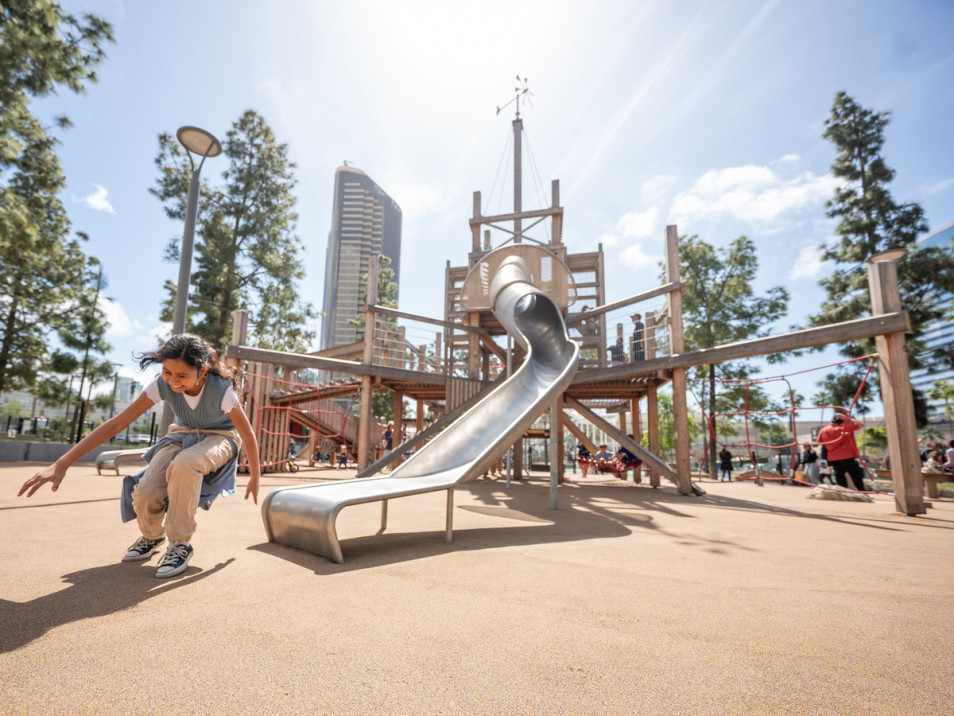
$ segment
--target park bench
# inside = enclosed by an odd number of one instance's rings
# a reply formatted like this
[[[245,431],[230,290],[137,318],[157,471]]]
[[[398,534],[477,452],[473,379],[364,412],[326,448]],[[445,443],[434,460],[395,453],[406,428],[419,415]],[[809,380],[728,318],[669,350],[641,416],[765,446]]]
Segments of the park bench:
[[[922,471],[921,475],[929,498],[936,499],[940,498],[939,483],[950,482],[954,483],[954,474],[945,472],[926,472]],[[879,479],[892,480],[891,470],[878,469],[874,472]]]
[[[139,448],[135,449],[113,450],[102,451],[96,458],[96,468],[98,474],[102,474],[103,469],[114,469],[119,476],[120,472],[120,467],[125,464],[138,464],[145,465],[145,461],[142,457],[148,448]]]

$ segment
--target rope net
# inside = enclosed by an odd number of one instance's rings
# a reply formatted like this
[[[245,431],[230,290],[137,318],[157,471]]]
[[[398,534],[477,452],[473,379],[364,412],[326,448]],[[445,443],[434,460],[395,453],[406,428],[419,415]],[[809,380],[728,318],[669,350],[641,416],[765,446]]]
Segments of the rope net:
[[[700,471],[712,448],[744,449],[744,460],[750,464],[752,474],[740,479],[759,482],[766,481],[788,482],[815,487],[825,487],[820,483],[812,483],[806,478],[797,476],[796,468],[801,464],[797,450],[799,443],[795,426],[796,412],[836,410],[847,414],[847,420],[851,420],[856,405],[868,382],[875,363],[875,353],[831,364],[771,377],[727,379],[697,379],[690,382],[689,389],[696,401],[706,427],[706,437]],[[789,379],[796,375],[860,362],[868,361],[865,372],[855,391],[849,406],[824,404],[810,405],[799,405]],[[705,405],[693,389],[693,384],[706,386],[734,384],[744,389],[743,407],[739,410],[722,412],[707,415]],[[787,396],[787,407],[773,410],[750,409],[750,398],[754,387],[771,383],[784,383]],[[779,443],[773,442],[765,443],[752,439],[752,422],[761,422],[760,418],[777,419],[786,415],[791,441]],[[755,448],[778,452],[777,466],[782,467],[782,452],[789,451],[788,467],[791,477],[760,467]],[[719,439],[717,433],[720,420],[743,420],[744,441],[731,442]],[[840,441],[841,437],[825,441],[811,440],[810,445],[821,448]],[[864,460],[858,459],[870,480],[875,480]],[[827,473],[818,478],[830,477],[831,487],[835,487],[835,477],[833,473]],[[719,460],[716,452],[716,464],[718,470]]]

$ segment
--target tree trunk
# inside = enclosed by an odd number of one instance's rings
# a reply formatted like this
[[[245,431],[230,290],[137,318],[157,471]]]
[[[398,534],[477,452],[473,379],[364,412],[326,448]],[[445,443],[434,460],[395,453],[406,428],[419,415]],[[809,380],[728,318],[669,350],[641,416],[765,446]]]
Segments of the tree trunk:
[[[708,457],[710,478],[714,480],[718,478],[717,466],[716,431],[715,411],[716,405],[715,374],[715,364],[709,364],[708,369],[709,378],[708,415],[709,444]]]

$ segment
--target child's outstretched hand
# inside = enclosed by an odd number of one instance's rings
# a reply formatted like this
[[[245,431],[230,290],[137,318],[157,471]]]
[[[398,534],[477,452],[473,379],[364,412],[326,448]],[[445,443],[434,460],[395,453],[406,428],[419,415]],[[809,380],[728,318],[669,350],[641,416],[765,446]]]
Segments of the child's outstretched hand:
[[[257,505],[257,499],[259,488],[259,475],[255,474],[250,476],[245,495],[246,501],[251,495],[255,504]]]
[[[65,469],[61,469],[55,463],[39,471],[31,478],[25,482],[20,489],[17,496],[22,496],[25,492],[27,497],[31,497],[43,484],[48,482],[52,484],[51,489],[56,492],[65,475]]]

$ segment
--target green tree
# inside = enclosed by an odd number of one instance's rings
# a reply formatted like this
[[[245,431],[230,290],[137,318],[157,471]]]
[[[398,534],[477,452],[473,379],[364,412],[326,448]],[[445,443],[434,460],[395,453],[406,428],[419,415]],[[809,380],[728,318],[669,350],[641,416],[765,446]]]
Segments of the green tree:
[[[196,268],[191,277],[190,304],[185,328],[202,336],[220,351],[230,342],[233,311],[243,307],[250,313],[250,344],[279,350],[306,352],[315,332],[307,327],[318,317],[312,306],[300,300],[295,286],[305,277],[302,262],[303,246],[294,232],[297,222],[293,189],[296,183],[287,145],[279,143],[262,116],[249,109],[231,127],[223,144],[223,155],[229,163],[223,173],[223,186],[214,188],[203,182],[197,215]],[[163,202],[167,217],[184,221],[190,169],[185,152],[170,134],[159,136],[159,152],[155,161],[160,174],[150,191]],[[167,280],[170,296],[162,305],[162,317],[171,320],[175,286]],[[167,260],[178,261],[180,237],[173,237],[166,251]]]
[[[673,401],[671,392],[662,391],[657,394],[659,419],[658,424],[659,451],[661,456],[665,456],[672,460],[675,449],[675,425],[673,413]],[[694,417],[690,414],[688,418],[688,429],[690,442],[694,440],[700,435],[700,428]],[[641,445],[649,445],[649,434],[647,428],[642,433]]]
[[[771,287],[764,296],[757,296],[751,286],[758,272],[758,260],[753,242],[746,237],[739,237],[727,247],[718,249],[694,236],[680,239],[680,274],[687,287],[683,297],[686,350],[700,350],[765,335],[767,326],[784,315],[787,309],[788,293],[783,287]],[[696,368],[696,377],[704,381],[708,389],[702,400],[708,417],[743,409],[757,411],[769,407],[768,397],[760,387],[750,385],[744,380],[758,371],[752,364],[744,361],[709,365]],[[708,457],[710,475],[715,479],[717,468],[717,447],[713,429],[710,433]],[[717,391],[717,379],[723,381]]]
[[[831,171],[841,182],[828,204],[828,216],[838,220],[834,240],[824,249],[823,258],[835,264],[834,272],[820,282],[826,291],[826,298],[812,323],[819,325],[855,319],[871,314],[865,261],[884,250],[902,248],[911,252],[898,266],[899,288],[902,308],[911,316],[912,331],[907,335],[910,368],[926,368],[923,333],[929,323],[941,318],[947,307],[940,299],[954,291],[954,254],[936,247],[917,247],[917,238],[928,229],[922,208],[916,203],[898,204],[891,196],[889,186],[895,175],[881,155],[884,143],[884,130],[890,120],[890,112],[878,112],[864,108],[843,91],[836,95],[830,116],[826,121],[824,137],[833,143],[837,153]],[[838,405],[849,405],[865,371],[864,362],[855,362],[826,377],[825,386]],[[873,339],[843,345],[841,351],[846,357],[854,358],[875,352]],[[914,390],[918,425],[926,422],[926,402],[920,391]]]
[[[67,330],[59,329],[59,338],[65,349],[82,353],[82,358],[76,359],[76,369],[80,370],[79,394],[82,398],[85,385],[87,397],[96,382],[109,377],[112,373],[112,367],[109,361],[101,357],[112,349],[105,339],[108,322],[99,302],[102,290],[105,286],[101,263],[95,259],[90,259],[89,266],[98,266],[98,270],[88,289],[81,294],[75,308],[74,324]],[[82,438],[82,428],[89,401],[81,402],[76,440]],[[96,354],[100,354],[100,360],[96,359]]]
[[[942,401],[944,405],[943,414],[948,422],[950,433],[950,437],[954,439],[954,382],[947,380],[937,380],[928,391],[928,395],[931,400]]]
[[[47,354],[49,332],[67,328],[75,316],[75,304],[88,282],[84,256],[79,240],[68,238],[70,227],[59,194],[66,183],[55,151],[57,140],[34,114],[31,105],[34,99],[48,96],[63,87],[82,94],[87,84],[97,80],[93,69],[104,59],[104,45],[113,40],[112,27],[99,17],[88,14],[79,19],[65,12],[52,0],[25,0],[0,4],[0,333],[0,391],[34,385],[38,366]],[[70,126],[67,117],[57,117],[53,123],[61,130]]]

